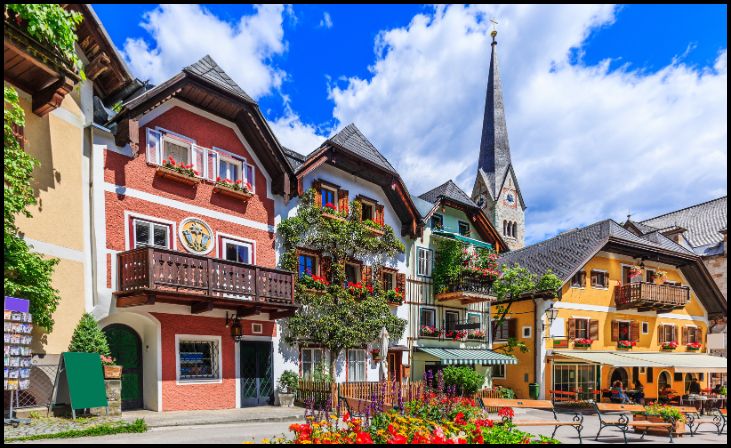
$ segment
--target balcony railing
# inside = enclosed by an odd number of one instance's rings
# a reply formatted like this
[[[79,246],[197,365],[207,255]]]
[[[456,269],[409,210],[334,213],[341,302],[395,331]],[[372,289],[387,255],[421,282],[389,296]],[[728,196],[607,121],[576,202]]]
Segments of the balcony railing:
[[[213,302],[294,306],[294,273],[286,271],[185,253],[161,248],[145,247],[123,252],[118,254],[118,291],[114,293],[118,298],[144,292],[173,297],[177,296],[195,300],[197,295]]]
[[[670,310],[683,308],[690,300],[690,289],[685,286],[665,285],[643,282],[638,282],[615,287],[614,294],[616,306],[618,310],[625,309],[636,308],[640,311],[645,311],[654,310],[658,312],[665,312]]]
[[[435,299],[443,301],[448,300],[460,300],[463,304],[476,303],[492,300],[491,290],[494,279],[467,275],[462,275],[455,281],[448,283],[446,290],[435,295]]]

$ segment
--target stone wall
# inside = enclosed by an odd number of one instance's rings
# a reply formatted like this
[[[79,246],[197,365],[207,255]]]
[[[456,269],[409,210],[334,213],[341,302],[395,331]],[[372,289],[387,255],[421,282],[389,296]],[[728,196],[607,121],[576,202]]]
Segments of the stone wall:
[[[704,263],[726,299],[727,297],[727,260],[725,255],[718,255],[710,257],[704,257]]]

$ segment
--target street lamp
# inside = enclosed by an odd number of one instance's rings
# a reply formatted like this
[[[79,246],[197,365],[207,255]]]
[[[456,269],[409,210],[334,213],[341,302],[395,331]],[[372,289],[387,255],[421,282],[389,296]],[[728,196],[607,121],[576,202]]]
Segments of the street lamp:
[[[546,308],[545,314],[548,321],[549,326],[551,325],[553,321],[557,318],[558,313],[558,309],[554,308],[554,304],[552,302],[550,306],[547,310]]]

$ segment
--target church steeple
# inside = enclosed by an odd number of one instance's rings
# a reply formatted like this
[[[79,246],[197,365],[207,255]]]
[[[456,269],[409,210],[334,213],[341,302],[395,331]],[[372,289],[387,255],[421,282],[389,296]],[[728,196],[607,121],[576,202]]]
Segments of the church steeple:
[[[502,230],[502,234],[509,248],[516,249],[524,246],[525,222],[524,212],[525,206],[512,163],[504,108],[502,87],[499,72],[497,54],[497,30],[492,30],[491,57],[489,69],[477,174],[472,194],[472,198],[482,209],[498,231]]]

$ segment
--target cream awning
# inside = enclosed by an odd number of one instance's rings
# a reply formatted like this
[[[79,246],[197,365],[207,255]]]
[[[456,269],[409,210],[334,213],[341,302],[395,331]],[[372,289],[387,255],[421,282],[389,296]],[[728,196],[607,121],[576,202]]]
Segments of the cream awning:
[[[634,352],[622,352],[564,351],[554,351],[554,356],[558,356],[557,361],[563,358],[572,359],[599,364],[620,367],[647,367],[674,368],[677,373],[696,372],[726,373],[727,369],[727,359],[725,358],[696,353],[675,353],[653,352],[648,353]]]

